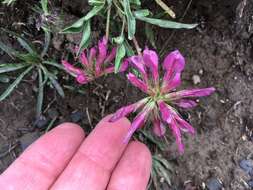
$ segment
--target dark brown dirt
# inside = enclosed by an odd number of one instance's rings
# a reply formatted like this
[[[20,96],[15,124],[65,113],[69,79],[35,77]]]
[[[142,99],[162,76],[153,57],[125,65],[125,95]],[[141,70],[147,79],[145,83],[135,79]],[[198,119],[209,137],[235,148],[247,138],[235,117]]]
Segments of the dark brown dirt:
[[[182,21],[189,22],[197,22],[201,23],[196,29],[189,31],[181,30],[174,33],[172,31],[156,29],[156,42],[159,50],[168,38],[169,43],[165,50],[179,49],[185,55],[187,63],[183,76],[184,82],[182,88],[215,86],[218,91],[210,97],[200,100],[200,106],[193,110],[184,112],[187,118],[197,130],[196,137],[185,136],[184,141],[186,148],[183,157],[177,154],[176,146],[172,138],[167,152],[161,153],[170,160],[174,169],[172,180],[173,188],[165,187],[161,184],[161,189],[186,189],[184,183],[189,182],[198,189],[204,189],[210,178],[216,178],[220,180],[225,190],[247,190],[245,183],[251,178],[239,167],[239,160],[246,158],[252,158],[253,148],[252,138],[253,124],[253,88],[252,79],[253,75],[252,38],[253,30],[252,26],[253,22],[253,0],[221,1],[194,0]],[[116,77],[110,76],[99,79],[93,83],[79,89],[83,94],[66,90],[67,96],[64,101],[58,97],[49,88],[46,102],[49,108],[57,110],[60,115],[55,124],[65,121],[71,121],[70,114],[78,109],[84,116],[79,123],[86,131],[90,131],[103,116],[113,112],[121,106],[140,99],[141,93],[127,84],[123,75]],[[39,130],[33,127],[35,111],[34,109],[36,100],[30,83],[23,83],[12,96],[0,104],[0,153],[7,153],[0,158],[0,173],[15,159],[19,152],[18,141],[24,134]],[[189,1],[185,0],[171,2],[179,16],[183,14]],[[83,10],[76,10],[78,6],[68,7],[65,3],[65,10],[70,10],[79,13],[74,16],[81,14]],[[200,83],[193,85],[193,75],[200,77]],[[0,83],[0,91],[5,87]],[[48,118],[48,111],[44,115]]]

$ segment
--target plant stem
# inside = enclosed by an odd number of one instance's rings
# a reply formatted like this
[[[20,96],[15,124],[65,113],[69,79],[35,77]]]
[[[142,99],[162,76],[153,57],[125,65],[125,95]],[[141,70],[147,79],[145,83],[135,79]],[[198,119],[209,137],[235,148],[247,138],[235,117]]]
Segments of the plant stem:
[[[139,55],[143,54],[141,53],[141,49],[136,38],[134,36],[133,39],[132,39],[135,46],[136,52],[137,50],[138,55]]]
[[[111,9],[111,3],[108,8],[107,15],[106,30],[106,39],[108,42],[109,37],[110,23]]]

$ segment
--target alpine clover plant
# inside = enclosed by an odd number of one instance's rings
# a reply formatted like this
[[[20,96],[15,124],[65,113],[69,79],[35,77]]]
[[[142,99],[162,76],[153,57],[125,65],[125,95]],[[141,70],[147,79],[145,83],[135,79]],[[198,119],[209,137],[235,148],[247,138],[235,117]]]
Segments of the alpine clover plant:
[[[67,72],[71,74],[75,77],[77,82],[81,84],[85,84],[101,76],[106,74],[113,73],[115,69],[115,65],[111,62],[115,59],[116,52],[116,48],[113,48],[109,54],[108,49],[108,42],[105,36],[99,42],[97,47],[92,47],[89,51],[88,49],[84,49],[81,53],[79,57],[79,60],[81,64],[81,67],[78,67],[74,66],[67,61],[62,59],[62,63]],[[124,71],[127,69],[128,63],[129,62],[125,61],[124,62],[121,66],[121,67],[120,71]]]
[[[154,0],[162,9],[166,13],[161,15],[154,15],[150,10],[141,7],[144,0],[90,0],[88,2],[92,9],[85,15],[71,25],[62,30],[62,33],[82,33],[82,38],[79,44],[77,55],[81,53],[83,48],[84,49],[89,46],[91,39],[91,19],[95,16],[99,16],[104,19],[106,24],[104,29],[106,38],[111,41],[117,46],[116,51],[116,56],[114,61],[115,67],[115,72],[118,72],[125,56],[130,56],[134,55],[132,48],[129,44],[128,40],[133,41],[136,49],[139,51],[138,44],[135,38],[136,29],[136,24],[137,20],[141,21],[146,23],[146,26],[152,25],[164,28],[177,29],[191,29],[197,26],[197,24],[185,24],[171,21],[166,18],[168,15],[173,18],[175,18],[175,13],[161,0]],[[153,33],[151,27],[145,27],[146,35],[151,42],[151,44],[154,44],[154,38]],[[119,31],[118,34],[114,31]],[[112,30],[113,33],[109,32]]]
[[[201,89],[192,89],[188,90],[174,91],[181,83],[181,72],[183,71],[185,64],[185,59],[178,50],[174,51],[167,55],[162,65],[164,73],[163,78],[159,74],[159,62],[157,52],[147,49],[145,49],[141,55],[130,57],[128,60],[133,67],[135,67],[139,74],[128,73],[127,76],[128,80],[135,86],[148,95],[147,97],[133,104],[121,108],[111,117],[110,121],[114,122],[123,117],[128,115],[133,112],[140,110],[139,114],[135,118],[132,123],[130,130],[125,138],[124,142],[128,142],[135,131],[143,126],[148,119],[152,120],[153,124],[153,131],[156,135],[161,136],[165,135],[166,125],[170,128],[176,140],[180,154],[183,153],[184,149],[181,136],[181,131],[191,133],[189,134],[194,134],[195,132],[194,128],[186,121],[182,118],[174,107],[175,106],[187,109],[195,107],[197,104],[195,100],[196,98],[210,95],[216,90],[213,87]]]
[[[37,90],[37,99],[36,116],[39,117],[42,113],[43,102],[44,96],[44,89],[46,85],[48,85],[56,89],[56,90],[60,96],[64,97],[64,92],[61,86],[57,80],[57,73],[59,73],[59,70],[65,70],[62,66],[53,60],[45,58],[45,46],[41,52],[36,49],[33,44],[23,37],[11,31],[2,29],[2,30],[11,35],[17,40],[24,51],[19,51],[7,45],[0,41],[0,49],[10,56],[9,57],[13,59],[15,63],[0,63],[0,75],[9,73],[14,71],[17,72],[17,76],[15,80],[10,84],[0,96],[0,101],[2,101],[9,96],[23,79],[26,75],[30,74],[30,76],[37,76],[36,78],[38,83]]]

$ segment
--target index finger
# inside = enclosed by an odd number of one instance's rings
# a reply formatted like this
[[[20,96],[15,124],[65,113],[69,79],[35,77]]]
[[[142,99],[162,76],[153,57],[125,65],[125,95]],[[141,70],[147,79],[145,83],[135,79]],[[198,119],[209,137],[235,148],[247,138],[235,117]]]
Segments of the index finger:
[[[130,127],[130,122],[125,118],[113,123],[108,122],[109,115],[100,122],[97,126],[86,139],[77,152],[67,167],[62,174],[58,179],[51,189],[54,190],[69,190],[76,189],[99,190],[104,190],[108,184],[112,171],[116,165],[118,161],[122,155],[127,145],[122,142],[127,133]]]

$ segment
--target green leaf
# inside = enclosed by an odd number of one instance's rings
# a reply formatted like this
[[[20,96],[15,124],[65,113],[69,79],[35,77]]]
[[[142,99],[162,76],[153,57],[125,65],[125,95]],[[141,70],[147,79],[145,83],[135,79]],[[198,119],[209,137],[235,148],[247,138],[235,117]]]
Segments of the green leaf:
[[[27,73],[31,71],[32,68],[33,70],[33,66],[31,66],[28,68],[16,78],[16,80],[10,85],[9,86],[1,95],[0,97],[0,101],[4,100],[7,96],[8,97],[15,88],[22,80]]]
[[[135,53],[131,46],[130,45],[127,40],[124,40],[123,44],[124,44],[126,51],[127,56],[129,57],[135,55]]]
[[[2,28],[0,29],[7,33],[11,35],[15,38],[16,38],[19,43],[26,51],[30,53],[37,54],[37,53],[32,43],[31,43],[25,38],[19,34],[10,30],[9,30],[5,28]]]
[[[64,67],[62,67],[64,66],[56,62],[52,61],[44,61],[41,63],[53,66],[57,68],[65,71]]]
[[[129,3],[135,4],[139,6],[141,5],[141,1],[139,0],[128,0],[131,2]]]
[[[39,77],[38,83],[39,81],[38,92],[37,99],[36,112],[36,116],[39,117],[41,115],[43,103],[44,93],[44,87],[42,73],[40,68],[38,68],[38,77],[39,75],[38,79]]]
[[[159,177],[163,177],[169,185],[171,185],[171,181],[169,173],[166,168],[163,167],[160,162],[153,162],[156,172],[161,176]]]
[[[40,1],[42,9],[45,15],[48,15],[49,14],[48,7],[48,0],[42,0]]]
[[[44,57],[46,54],[48,50],[50,43],[51,39],[51,35],[49,31],[45,28],[43,26],[44,36],[44,45],[42,53],[41,52],[41,57]]]
[[[88,47],[91,34],[90,20],[86,21],[85,22],[83,28],[83,33],[81,41],[79,45],[79,47],[77,55],[80,55],[78,54],[82,51],[81,50]]]
[[[154,32],[152,28],[149,24],[146,23],[145,26],[145,33],[147,38],[153,47],[156,49],[155,38]]]
[[[18,57],[17,56],[19,52],[18,52],[11,47],[10,47],[6,45],[2,42],[0,40],[0,49],[10,56],[12,58]]]
[[[55,76],[46,69],[47,68],[41,65],[39,66],[41,67],[43,72],[44,72],[44,76],[45,74],[49,79],[51,83],[54,87],[59,95],[64,98],[65,96],[64,92],[61,86],[55,78]]]
[[[67,34],[68,33],[77,33],[81,32],[83,28],[82,27],[85,20],[85,17],[83,17],[81,18],[75,22],[75,23],[68,27],[62,30],[61,33]]]
[[[121,45],[118,45],[116,53],[115,64],[115,72],[116,74],[119,70],[122,62],[122,60],[125,56],[126,54],[126,50],[124,44],[119,44]]]
[[[0,73],[4,73],[13,71],[21,69],[28,66],[28,64],[24,63],[7,63],[5,64],[0,64]]]
[[[133,12],[133,13],[135,17],[144,17],[149,16],[150,12],[148,9],[142,9],[138,10]]]
[[[104,6],[104,2],[103,4],[98,6],[94,6],[91,11],[88,12],[87,15],[81,18],[73,24],[70,26],[64,29],[63,30],[61,33],[78,33],[82,31],[83,30],[83,26],[85,23],[85,21],[89,20],[91,18],[96,15],[97,15],[97,14]]]
[[[132,40],[133,36],[134,37],[136,30],[136,22],[135,18],[132,13],[131,10],[129,0],[123,0],[124,9],[127,19],[128,26],[127,24],[128,32],[128,39],[131,40]]]
[[[88,0],[88,4],[92,6],[99,6],[104,4],[104,0]],[[108,1],[110,0],[106,0]]]
[[[151,18],[146,17],[142,17],[135,15],[137,19],[138,19],[145,22],[155,25],[156,25],[163,28],[180,29],[190,29],[194,28],[199,24],[187,24],[176,22],[166,20]]]

